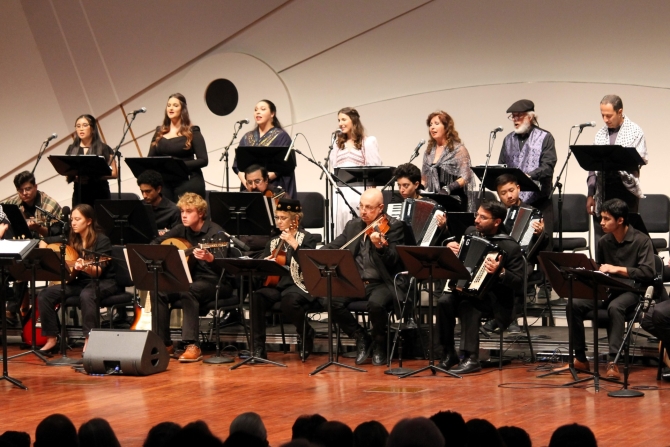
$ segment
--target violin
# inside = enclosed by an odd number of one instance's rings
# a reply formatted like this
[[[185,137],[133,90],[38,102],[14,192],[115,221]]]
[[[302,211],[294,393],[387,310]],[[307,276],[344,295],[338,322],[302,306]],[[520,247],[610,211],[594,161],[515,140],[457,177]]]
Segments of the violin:
[[[389,231],[390,227],[388,216],[386,214],[382,214],[378,217],[365,228],[340,248],[341,249],[345,249],[361,236],[365,233],[368,237],[375,232],[379,232],[382,236],[382,246],[388,246],[388,242],[383,236]]]

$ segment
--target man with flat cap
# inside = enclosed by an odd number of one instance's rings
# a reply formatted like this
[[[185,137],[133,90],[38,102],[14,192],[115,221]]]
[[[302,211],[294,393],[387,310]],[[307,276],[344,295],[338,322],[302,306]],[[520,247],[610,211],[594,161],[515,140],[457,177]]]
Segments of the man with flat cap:
[[[514,123],[514,130],[506,136],[503,142],[498,163],[505,164],[509,167],[518,168],[539,185],[540,192],[522,191],[519,195],[521,201],[538,209],[543,215],[545,228],[549,241],[547,249],[551,251],[551,238],[553,234],[553,206],[549,195],[551,191],[553,174],[557,159],[555,147],[555,141],[551,133],[539,127],[533,101],[525,99],[514,102],[507,110],[508,118]]]

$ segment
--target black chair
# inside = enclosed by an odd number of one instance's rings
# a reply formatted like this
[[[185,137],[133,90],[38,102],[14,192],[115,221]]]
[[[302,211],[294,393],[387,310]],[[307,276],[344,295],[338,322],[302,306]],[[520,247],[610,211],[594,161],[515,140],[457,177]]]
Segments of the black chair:
[[[322,194],[317,192],[298,192],[296,199],[299,200],[302,206],[304,216],[301,224],[306,229],[314,229],[323,230],[325,223],[325,200]],[[314,236],[319,244],[323,239],[322,235],[318,234],[314,234]]]
[[[588,251],[591,258],[592,258],[590,242],[591,238],[591,223],[592,219],[586,210],[586,196],[582,194],[563,194],[563,200],[562,227],[563,233],[588,233],[586,237],[562,237],[562,252],[569,251],[575,252],[580,251]],[[555,194],[552,199],[554,220],[553,224],[554,232],[558,232],[559,224],[558,217],[558,199]],[[555,234],[553,243],[555,251],[558,251],[558,238]]]
[[[127,292],[125,288],[134,287],[127,264],[125,261],[124,246],[112,246],[112,261],[115,266],[115,276],[118,287],[118,293],[101,300],[100,307],[104,307],[108,309],[108,324],[111,329],[114,309],[122,308],[134,305],[136,294],[135,289],[132,294]]]
[[[664,238],[651,238],[653,245],[657,252],[665,251],[669,251],[668,240],[670,236],[670,200],[666,195],[660,194],[648,194],[645,198],[641,199],[639,205],[639,213],[649,233],[664,233]]]

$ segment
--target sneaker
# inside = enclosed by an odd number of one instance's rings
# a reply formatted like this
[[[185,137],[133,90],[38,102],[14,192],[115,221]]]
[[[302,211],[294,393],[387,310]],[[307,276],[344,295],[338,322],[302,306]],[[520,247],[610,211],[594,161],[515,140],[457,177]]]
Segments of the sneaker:
[[[490,319],[492,320],[489,320],[484,324],[483,329],[487,331],[488,332],[495,332],[498,328],[497,321],[496,323],[495,319]]]
[[[517,334],[521,332],[521,330],[517,322],[515,321],[508,326],[507,331],[511,334]]]

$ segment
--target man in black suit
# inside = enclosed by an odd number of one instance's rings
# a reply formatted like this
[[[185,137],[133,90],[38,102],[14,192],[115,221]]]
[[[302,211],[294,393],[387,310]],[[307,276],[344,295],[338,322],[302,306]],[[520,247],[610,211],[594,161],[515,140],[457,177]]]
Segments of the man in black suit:
[[[384,204],[381,190],[369,189],[362,194],[359,207],[360,217],[349,221],[340,235],[330,243],[322,247],[328,249],[338,249],[354,239],[347,247],[353,254],[360,274],[365,284],[365,297],[368,301],[367,308],[372,326],[372,339],[347,309],[347,305],[352,301],[363,297],[333,297],[332,304],[333,319],[348,336],[356,339],[358,353],[355,364],[362,364],[372,352],[373,356],[372,363],[377,366],[385,364],[387,355],[386,348],[387,313],[394,301],[394,275],[404,269],[395,246],[404,244],[404,223],[387,215],[390,227],[386,234],[381,233],[377,228],[369,235],[356,236],[365,228],[383,215]]]
[[[505,254],[495,259],[487,258],[483,263],[488,274],[495,275],[494,282],[483,296],[475,297],[467,296],[457,291],[444,293],[438,300],[437,311],[437,321],[441,344],[443,348],[443,356],[440,366],[456,374],[465,374],[480,371],[481,367],[478,357],[479,347],[479,327],[482,313],[490,313],[503,327],[507,327],[513,319],[514,311],[514,296],[523,284],[524,265],[519,244],[504,232],[503,222],[508,211],[501,202],[483,202],[475,215],[475,226],[467,229],[466,234],[479,234],[491,243],[496,244]],[[459,354],[455,351],[454,333],[456,316],[458,316],[461,324],[460,350],[464,359],[459,364]],[[454,241],[446,245],[458,255],[460,245]]]

